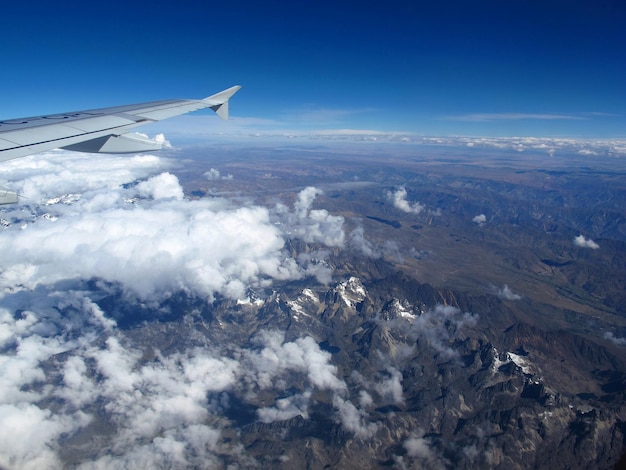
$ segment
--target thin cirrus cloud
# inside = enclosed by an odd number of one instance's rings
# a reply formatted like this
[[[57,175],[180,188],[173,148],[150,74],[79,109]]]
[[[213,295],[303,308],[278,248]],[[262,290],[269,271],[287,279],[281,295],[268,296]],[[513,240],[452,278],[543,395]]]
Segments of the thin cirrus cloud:
[[[330,122],[339,122],[352,117],[374,112],[375,108],[333,108],[311,107],[312,108],[292,111],[287,113],[288,119],[290,121],[299,121],[314,124],[327,124]]]
[[[583,120],[587,118],[581,115],[548,113],[471,113],[471,114],[448,116],[443,119],[448,120],[457,121],[476,122],[500,121],[523,120]]]

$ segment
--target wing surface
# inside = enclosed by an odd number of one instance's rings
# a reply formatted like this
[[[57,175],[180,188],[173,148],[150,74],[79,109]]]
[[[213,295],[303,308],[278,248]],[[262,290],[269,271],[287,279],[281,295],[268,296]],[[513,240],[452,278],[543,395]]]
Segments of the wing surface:
[[[124,153],[157,150],[161,147],[159,143],[133,135],[123,135],[128,131],[136,127],[205,108],[211,108],[223,119],[228,119],[228,100],[242,87],[234,86],[206,98],[197,100],[169,100],[50,115],[0,121],[0,162],[56,148],[64,148],[77,151],[109,153]]]

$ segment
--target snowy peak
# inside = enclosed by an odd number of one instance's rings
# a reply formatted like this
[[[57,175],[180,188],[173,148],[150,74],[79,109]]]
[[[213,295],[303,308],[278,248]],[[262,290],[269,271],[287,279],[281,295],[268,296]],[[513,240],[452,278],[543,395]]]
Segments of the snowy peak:
[[[353,276],[347,280],[339,283],[335,290],[338,295],[345,304],[347,306],[352,309],[355,309],[357,305],[367,297],[367,292],[359,278]]]
[[[411,303],[406,300],[400,300],[395,298],[387,304],[381,313],[381,318],[387,321],[393,320],[399,318],[403,318],[407,320],[412,321],[416,319],[420,312],[415,309]]]
[[[315,292],[308,288],[304,288],[295,300],[291,300],[286,302],[289,307],[293,317],[298,319],[304,316],[310,316],[319,312],[320,302],[319,298]]]

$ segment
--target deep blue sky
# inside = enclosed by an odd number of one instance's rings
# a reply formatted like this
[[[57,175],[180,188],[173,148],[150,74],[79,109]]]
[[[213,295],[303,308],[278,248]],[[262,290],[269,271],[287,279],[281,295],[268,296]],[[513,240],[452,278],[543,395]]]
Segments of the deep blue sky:
[[[268,119],[267,125],[298,130],[341,129],[370,129],[438,135],[626,137],[626,4],[621,0],[484,0],[355,2],[253,2],[231,0],[217,4],[209,1],[95,2],[80,1],[52,2],[35,1],[4,4],[0,22],[2,32],[0,117],[9,118],[170,98],[200,98],[237,83],[245,86],[232,104],[234,117]]]

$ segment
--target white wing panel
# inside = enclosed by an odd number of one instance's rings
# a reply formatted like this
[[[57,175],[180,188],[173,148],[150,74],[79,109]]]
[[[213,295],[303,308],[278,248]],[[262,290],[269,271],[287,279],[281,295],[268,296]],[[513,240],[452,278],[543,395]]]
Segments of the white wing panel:
[[[92,118],[84,119],[61,124],[62,123],[20,129],[12,131],[10,130],[6,131],[1,134],[2,138],[15,143],[21,146],[30,145],[34,145],[46,142],[57,141],[61,144],[64,139],[88,134],[104,132],[111,133],[123,133],[127,127],[136,125],[135,121],[114,116],[103,116]]]
[[[68,137],[73,137],[84,133],[83,131],[60,124],[55,124],[53,125],[9,131],[1,135],[5,138],[21,146],[27,145],[31,145],[43,142],[55,140],[61,140]]]
[[[102,148],[102,153],[110,148],[116,151],[124,151],[123,141],[115,138],[132,128],[178,115],[201,109],[211,107],[223,120],[228,118],[228,101],[241,87],[235,86],[201,100],[170,100],[51,115],[0,121],[0,162],[60,147],[73,147],[78,150],[84,148]],[[131,145],[128,151],[137,151],[137,145]],[[152,146],[142,143],[141,148],[145,149]],[[88,143],[84,146],[76,145],[83,142]],[[111,141],[106,145],[95,145]]]
[[[105,115],[96,117],[69,122],[63,125],[74,130],[75,133],[79,133],[77,131],[84,133],[91,133],[111,129],[118,129],[120,134],[128,126],[138,125],[136,119],[132,119],[131,116],[127,117],[116,115]]]
[[[135,116],[156,121],[166,119],[175,116],[202,109],[207,107],[207,105],[201,101],[182,101],[180,104],[164,106],[157,106],[149,108],[140,109],[133,112]]]
[[[0,151],[12,148],[16,146],[17,144],[13,142],[8,141],[3,139],[0,139]]]

